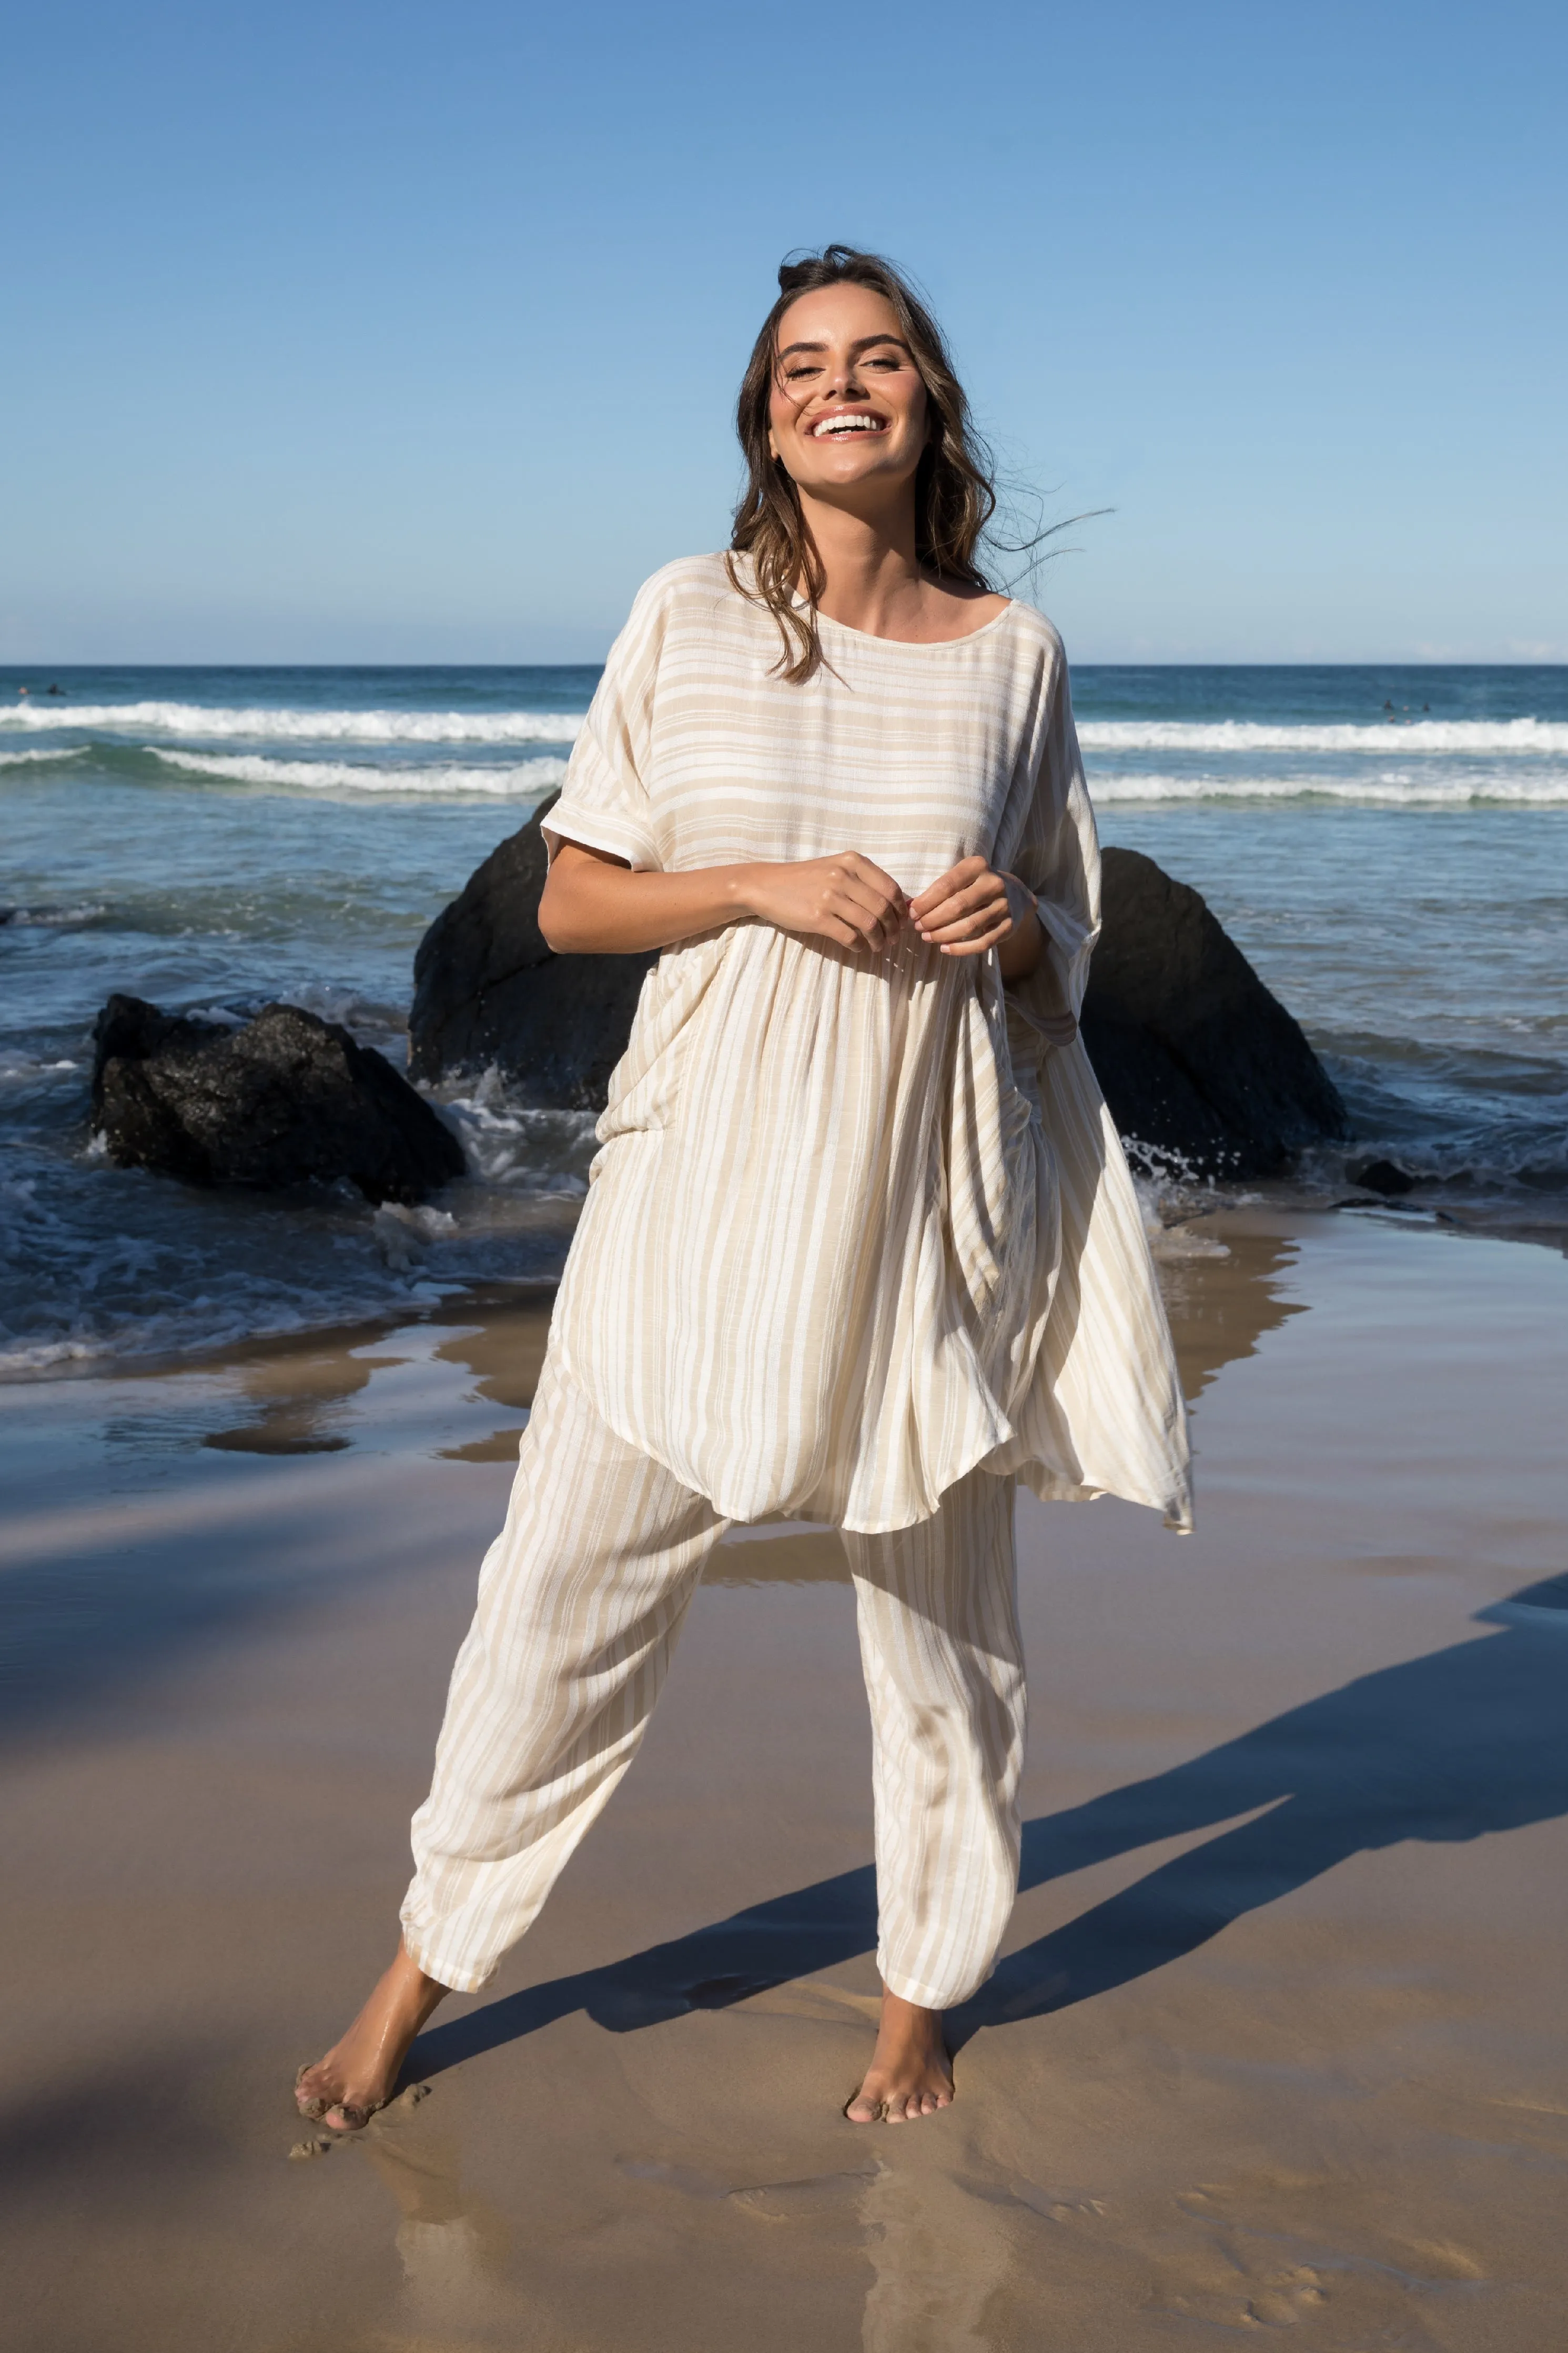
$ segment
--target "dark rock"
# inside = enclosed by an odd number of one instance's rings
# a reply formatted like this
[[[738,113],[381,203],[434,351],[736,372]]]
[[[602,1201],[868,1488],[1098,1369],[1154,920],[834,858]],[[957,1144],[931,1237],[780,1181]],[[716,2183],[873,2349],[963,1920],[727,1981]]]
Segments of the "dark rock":
[[[1350,1165],[1346,1173],[1351,1181],[1371,1192],[1387,1198],[1403,1196],[1415,1189],[1416,1180],[1396,1164],[1384,1157]]]
[[[416,1202],[465,1171],[461,1148],[451,1131],[381,1054],[356,1043],[347,1030],[293,1006],[273,1003],[240,1028],[163,1013],[139,998],[115,995],[97,1019],[92,1112],[117,1164],[170,1174],[195,1186],[276,1189],[348,1177],[371,1201]]]
[[[1296,1022],[1268,990],[1195,891],[1173,880],[1141,852],[1113,848],[1103,852],[1103,934],[1095,952],[1082,1020],[1083,1038],[1114,1119],[1136,1162],[1173,1164],[1199,1176],[1248,1177],[1275,1172],[1307,1144],[1348,1133],[1344,1105]]]
[[[654,955],[555,956],[538,930],[537,913],[548,861],[540,827],[554,797],[482,863],[427,931],[416,955],[414,998],[409,1019],[411,1073],[425,1081],[495,1067],[535,1104],[571,1108],[603,1108],[611,1071],[624,1050],[644,976],[657,958]]]
[[[1198,895],[1137,852],[1111,848],[1104,853],[1105,930],[1096,952],[1084,1016],[1084,1037],[1120,1131],[1142,1160],[1173,1161],[1194,1174],[1248,1177],[1279,1168],[1305,1144],[1347,1132],[1342,1103],[1298,1026],[1260,981]],[[495,1067],[533,1103],[600,1109],[610,1072],[623,1050],[650,955],[554,956],[538,930],[537,911],[547,866],[541,825],[550,804],[489,857],[427,932],[416,956],[410,1070],[425,1081]]]

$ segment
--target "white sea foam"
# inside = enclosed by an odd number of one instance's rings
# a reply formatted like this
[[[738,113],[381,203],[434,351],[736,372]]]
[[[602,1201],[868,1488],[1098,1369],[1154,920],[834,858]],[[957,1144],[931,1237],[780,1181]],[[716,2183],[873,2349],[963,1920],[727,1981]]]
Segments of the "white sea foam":
[[[1327,801],[1343,805],[1402,807],[1413,809],[1489,805],[1542,807],[1568,806],[1568,768],[1533,777],[1489,774],[1444,776],[1440,774],[1342,776],[1317,774],[1275,776],[1200,775],[1182,776],[1133,771],[1110,775],[1092,766],[1089,778],[1092,799],[1100,805],[1169,802]]]
[[[567,762],[546,754],[512,765],[390,765],[329,760],[281,760],[259,754],[217,754],[175,752],[148,747],[153,757],[180,770],[263,786],[405,795],[474,795],[538,800],[562,782]]]
[[[13,928],[69,929],[91,923],[105,915],[106,908],[102,902],[90,902],[75,906],[30,908],[25,907],[0,908],[0,923]]]
[[[1273,724],[1247,722],[1084,722],[1078,730],[1084,749],[1100,752],[1233,753],[1260,751],[1363,754],[1385,759],[1397,745],[1397,755],[1458,754],[1540,756],[1568,754],[1568,724],[1523,717],[1510,721],[1400,721],[1368,724]]]
[[[0,767],[6,767],[71,759],[79,756],[79,747],[70,746],[36,748],[11,752],[0,752]]]
[[[484,712],[401,712],[385,709],[360,710],[206,706],[152,701],[115,704],[37,706],[23,704],[0,708],[0,726],[35,730],[68,728],[113,733],[159,733],[187,738],[410,744],[571,744],[582,726],[582,714],[510,711]]]

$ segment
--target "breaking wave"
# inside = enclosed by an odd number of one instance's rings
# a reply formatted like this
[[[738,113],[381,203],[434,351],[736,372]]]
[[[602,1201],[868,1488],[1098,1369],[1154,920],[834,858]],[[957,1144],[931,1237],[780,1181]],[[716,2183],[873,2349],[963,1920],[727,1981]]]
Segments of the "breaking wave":
[[[262,786],[404,795],[477,795],[528,800],[539,800],[563,779],[567,764],[563,758],[542,755],[515,765],[382,765],[328,760],[281,760],[259,754],[216,754],[166,751],[147,747],[160,763],[186,772]]]
[[[1567,766],[1539,776],[1500,776],[1493,772],[1446,776],[1440,774],[1337,776],[1318,774],[1275,776],[1197,775],[1183,776],[1134,771],[1113,774],[1093,768],[1089,778],[1091,798],[1100,805],[1169,802],[1325,801],[1342,804],[1421,808],[1477,806],[1546,807],[1568,806]]]
[[[145,702],[45,707],[27,704],[0,707],[0,726],[36,731],[68,728],[213,739],[286,740],[377,744],[571,744],[580,729],[583,714],[531,712],[400,712],[388,709],[362,710],[205,706],[190,702]]]
[[[1509,754],[1538,757],[1568,754],[1568,723],[1522,717],[1509,721],[1467,721],[1403,720],[1364,724],[1277,724],[1240,721],[1205,722],[1148,721],[1088,722],[1079,724],[1079,739],[1085,750],[1129,753],[1157,751],[1229,754],[1256,751],[1363,754],[1386,759],[1396,743],[1400,758],[1415,754]]]

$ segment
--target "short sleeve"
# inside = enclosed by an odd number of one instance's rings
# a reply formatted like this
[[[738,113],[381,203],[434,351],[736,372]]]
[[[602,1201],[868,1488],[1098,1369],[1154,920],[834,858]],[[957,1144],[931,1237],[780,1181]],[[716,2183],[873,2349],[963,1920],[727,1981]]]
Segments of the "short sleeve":
[[[1013,866],[1018,877],[1035,895],[1047,950],[1034,974],[1007,987],[1007,1002],[1036,1035],[1040,1050],[1072,1041],[1087,984],[1090,956],[1100,928],[1100,853],[1073,717],[1068,664],[1058,650],[1042,736],[1034,794]]]
[[[625,860],[633,870],[659,870],[662,865],[647,786],[658,675],[668,611],[668,599],[662,575],[656,575],[639,593],[626,626],[616,640],[572,754],[561,792],[542,829],[552,859],[562,840],[572,840]]]

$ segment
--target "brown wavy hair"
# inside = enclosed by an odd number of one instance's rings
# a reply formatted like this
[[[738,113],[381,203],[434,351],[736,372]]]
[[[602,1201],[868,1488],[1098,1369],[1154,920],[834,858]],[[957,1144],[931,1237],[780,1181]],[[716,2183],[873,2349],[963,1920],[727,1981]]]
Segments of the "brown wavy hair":
[[[776,376],[778,328],[785,310],[804,294],[845,282],[864,286],[883,297],[894,311],[928,395],[929,438],[915,476],[916,553],[921,567],[940,579],[987,591],[993,586],[976,561],[978,546],[997,505],[994,460],[975,429],[942,330],[900,271],[886,259],[835,243],[816,254],[780,265],[779,293],[757,337],[739,393],[735,422],[750,475],[734,513],[727,569],[736,591],[770,607],[781,634],[781,674],[794,684],[806,681],[824,662],[816,611],[826,578],[793,479],[769,448],[770,404]],[[751,557],[751,580],[744,578],[735,558]]]

